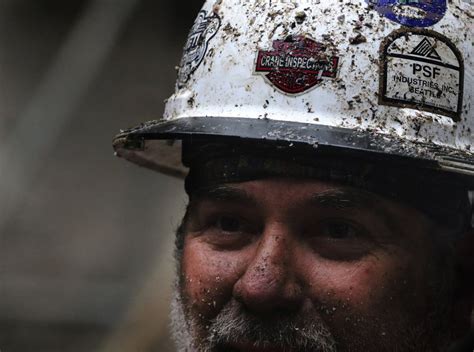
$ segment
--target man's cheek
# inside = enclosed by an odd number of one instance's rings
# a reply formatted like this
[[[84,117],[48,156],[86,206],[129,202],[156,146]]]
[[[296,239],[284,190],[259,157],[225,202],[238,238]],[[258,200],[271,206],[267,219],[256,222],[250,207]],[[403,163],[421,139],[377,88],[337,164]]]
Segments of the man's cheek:
[[[183,293],[184,297],[188,302],[190,307],[204,318],[210,319],[216,316],[222,308],[231,299],[234,284],[242,274],[244,270],[245,257],[242,257],[242,253],[229,251],[225,252],[216,251],[206,244],[196,239],[192,239],[187,241],[184,249],[182,267],[183,271]]]
[[[403,273],[406,272],[406,268],[390,258],[368,257],[368,258],[358,262],[339,263],[327,261],[320,263],[316,269],[312,270],[312,283],[311,288],[313,297],[320,298],[320,302],[325,306],[335,302],[342,308],[342,311],[346,310],[366,312],[374,308],[378,302],[386,302],[392,299],[395,292],[392,291],[394,287],[403,283]]]

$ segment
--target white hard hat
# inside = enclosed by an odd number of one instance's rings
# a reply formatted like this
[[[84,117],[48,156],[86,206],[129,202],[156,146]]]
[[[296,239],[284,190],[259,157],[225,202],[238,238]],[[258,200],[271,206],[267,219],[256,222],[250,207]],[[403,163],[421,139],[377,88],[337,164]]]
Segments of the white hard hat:
[[[163,119],[149,122],[119,134],[113,142],[118,155],[141,165],[176,175],[184,175],[185,171],[180,163],[179,143],[171,142],[203,137],[236,138],[258,141],[282,141],[292,145],[309,144],[320,150],[342,151],[387,158],[414,160],[418,166],[465,175],[470,180],[474,179],[474,116],[471,104],[473,96],[473,6],[468,0],[340,0],[255,1],[220,0],[206,2],[192,29],[185,47],[175,93],[168,101]]]

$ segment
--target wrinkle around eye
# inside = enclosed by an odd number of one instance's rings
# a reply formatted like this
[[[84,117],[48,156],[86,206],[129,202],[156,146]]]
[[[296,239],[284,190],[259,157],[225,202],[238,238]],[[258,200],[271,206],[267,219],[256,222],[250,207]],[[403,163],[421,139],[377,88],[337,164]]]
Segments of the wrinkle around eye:
[[[190,216],[187,223],[188,235],[194,238],[199,238],[201,242],[205,243],[218,250],[235,250],[241,248],[254,241],[259,232],[259,218],[252,212],[247,209],[242,209],[241,207],[227,206],[224,204],[217,204],[213,203],[202,206],[196,207]]]
[[[304,238],[310,246],[315,254],[323,258],[334,261],[345,262],[357,261],[372,254],[380,248],[370,229],[352,219],[330,218],[319,220],[308,225],[304,232]]]
[[[322,236],[336,240],[366,240],[370,239],[368,231],[361,226],[345,220],[334,219],[330,219],[322,222],[319,227],[319,232],[320,230]]]
[[[362,224],[360,224],[351,219],[331,218],[326,218],[309,223],[304,226],[303,233],[306,238],[326,238],[336,240],[372,240],[371,231]]]

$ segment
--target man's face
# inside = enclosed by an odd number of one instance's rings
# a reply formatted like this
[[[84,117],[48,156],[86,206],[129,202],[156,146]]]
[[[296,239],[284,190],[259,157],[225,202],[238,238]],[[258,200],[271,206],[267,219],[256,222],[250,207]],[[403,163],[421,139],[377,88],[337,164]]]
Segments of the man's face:
[[[440,273],[433,263],[434,248],[430,236],[430,223],[419,211],[362,190],[313,180],[271,179],[219,186],[196,194],[192,197],[184,227],[185,237],[180,265],[181,273],[173,317],[182,349],[205,351],[382,351],[435,350],[433,344],[440,344],[434,337],[440,335],[441,314],[446,314],[447,296],[436,279]]]

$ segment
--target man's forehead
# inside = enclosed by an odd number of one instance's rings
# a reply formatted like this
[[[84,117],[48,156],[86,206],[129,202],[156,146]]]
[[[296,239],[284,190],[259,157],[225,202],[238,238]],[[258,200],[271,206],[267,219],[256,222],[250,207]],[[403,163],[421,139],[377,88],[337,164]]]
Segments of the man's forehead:
[[[282,199],[307,202],[315,205],[345,207],[349,208],[355,205],[371,207],[375,205],[377,201],[381,201],[382,197],[362,189],[314,179],[309,179],[287,178],[280,177],[255,180],[243,182],[225,183],[203,188],[195,192],[194,198],[199,199],[206,199],[220,201],[230,201],[251,203],[263,198]]]

